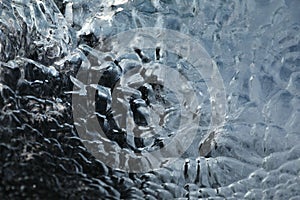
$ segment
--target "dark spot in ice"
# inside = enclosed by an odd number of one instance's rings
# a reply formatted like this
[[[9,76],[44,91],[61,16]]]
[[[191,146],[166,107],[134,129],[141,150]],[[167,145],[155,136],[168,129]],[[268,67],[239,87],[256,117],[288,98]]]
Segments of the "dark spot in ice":
[[[93,33],[89,33],[89,34],[80,35],[79,38],[79,39],[78,43],[81,44],[86,44],[90,46],[91,47],[95,47],[98,43],[99,42],[97,38]]]
[[[151,60],[145,56],[143,54],[141,50],[137,48],[134,49],[134,50],[139,57],[142,61],[144,63],[149,63]]]

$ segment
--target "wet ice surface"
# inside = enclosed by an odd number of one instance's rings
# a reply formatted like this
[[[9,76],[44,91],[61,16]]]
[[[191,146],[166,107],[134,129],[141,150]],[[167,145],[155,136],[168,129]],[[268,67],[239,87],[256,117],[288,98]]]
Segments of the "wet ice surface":
[[[217,1],[103,1],[71,1],[63,3],[56,1],[14,1],[2,0],[0,4],[0,98],[1,114],[0,118],[1,178],[0,194],[2,198],[46,197],[70,198],[82,196],[86,198],[112,197],[117,198],[158,198],[169,199],[175,197],[244,199],[300,199],[299,181],[300,161],[299,131],[300,112],[299,27],[299,1],[253,1],[249,2],[231,1],[224,3]],[[153,27],[166,28],[182,32],[202,42],[206,50],[216,62],[225,86],[228,108],[225,125],[215,129],[204,142],[205,128],[200,131],[194,142],[183,156],[170,166],[155,171],[139,174],[128,174],[107,167],[87,150],[78,136],[72,118],[71,93],[74,84],[84,93],[75,77],[79,68],[84,66],[89,53],[92,53],[99,43],[109,37],[127,30],[142,27]],[[125,110],[133,110],[136,116],[131,116],[131,124],[149,125],[151,120],[144,113],[155,114],[148,104],[174,109],[174,116],[169,119],[176,121],[176,117],[178,101],[172,95],[172,91],[164,90],[159,86],[143,84],[136,96],[128,95],[132,99]],[[155,143],[156,136],[146,141],[134,140],[119,140],[124,136],[109,138],[132,151],[159,148],[161,143],[168,142],[169,135],[166,129],[177,129],[171,122],[161,131],[159,143]],[[200,127],[205,127],[210,119],[210,109],[209,94],[200,77],[183,70],[183,74],[203,93],[203,115]],[[124,55],[124,61],[117,64],[122,66],[130,62],[135,66],[144,65],[156,59],[157,54],[154,49],[148,52],[143,50],[144,58],[137,50],[131,55]],[[111,60],[107,74],[110,79],[99,81],[99,86],[113,84],[121,74],[116,63]],[[102,104],[107,104],[111,92],[108,88],[107,98],[100,99],[98,111],[101,115],[106,114]],[[128,74],[128,80],[138,82],[146,77]],[[168,55],[170,60],[169,65],[179,62],[175,55]],[[167,103],[159,100],[162,94],[167,96]],[[142,106],[148,110],[137,111]],[[162,117],[162,125],[166,123]]]

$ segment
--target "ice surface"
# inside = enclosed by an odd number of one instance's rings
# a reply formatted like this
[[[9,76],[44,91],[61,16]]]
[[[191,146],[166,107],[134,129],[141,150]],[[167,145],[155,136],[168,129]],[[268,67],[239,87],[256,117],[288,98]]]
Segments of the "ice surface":
[[[82,198],[90,199],[101,198],[168,199],[180,197],[194,199],[202,198],[223,199],[300,199],[300,194],[300,67],[299,0],[216,1],[185,0],[179,1],[158,0],[116,1],[73,0],[63,1],[41,0],[1,0],[0,5],[0,191],[0,199],[49,198]],[[227,111],[225,124],[208,133],[208,126],[211,121],[212,101],[206,77],[201,76],[189,62],[164,48],[142,49],[133,48],[140,43],[138,36],[128,47],[133,47],[131,52],[115,49],[108,39],[124,31],[146,27],[165,28],[178,31],[201,43],[210,56],[214,60],[223,80],[226,96]],[[130,154],[158,149],[172,140],[178,128],[178,116],[183,113],[179,104],[194,105],[197,99],[197,113],[201,115],[198,127],[191,127],[198,131],[193,143],[179,159],[166,167],[143,173],[129,173],[106,166],[103,161],[94,157],[98,152],[87,149],[82,138],[78,137],[78,131],[89,131],[89,137],[93,137],[97,132],[90,130],[84,125],[73,123],[72,106],[88,118],[79,119],[84,124],[96,118],[106,134],[108,144],[113,141],[113,145],[106,146],[98,141],[92,143],[102,154],[117,158],[114,148],[120,146]],[[91,90],[97,90],[95,110],[86,110],[80,105],[72,105],[72,96],[87,96]],[[100,71],[104,74],[98,83],[85,84],[79,80],[78,69]],[[178,80],[178,74],[171,70],[166,73],[162,65],[175,69],[189,81],[184,87],[176,82],[168,89],[161,86],[168,80]],[[178,94],[189,94],[197,90],[196,98],[179,98]],[[134,131],[150,136],[145,139],[134,137]],[[152,76],[157,76],[156,85],[147,83]],[[150,64],[163,59],[163,64],[156,68]],[[108,109],[118,103],[119,110]],[[149,64],[148,71],[138,70]],[[133,162],[129,159],[119,161],[124,163]],[[115,119],[108,118],[113,114]],[[142,87],[131,89],[137,85]]]

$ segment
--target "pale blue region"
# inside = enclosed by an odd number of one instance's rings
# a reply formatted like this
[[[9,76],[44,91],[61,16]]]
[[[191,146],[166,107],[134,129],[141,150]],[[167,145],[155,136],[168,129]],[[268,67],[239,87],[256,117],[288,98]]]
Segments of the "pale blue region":
[[[187,187],[188,197],[217,197],[255,199],[266,199],[273,198],[277,199],[296,198],[300,193],[299,189],[294,186],[300,183],[299,152],[300,130],[298,125],[299,119],[299,64],[299,31],[300,25],[298,21],[299,11],[295,8],[300,6],[299,1],[226,1],[173,1],[133,1],[120,6],[123,10],[115,14],[110,27],[104,22],[94,18],[88,28],[79,30],[80,35],[87,30],[94,30],[96,37],[106,37],[130,29],[146,27],[157,27],[166,28],[182,32],[202,42],[210,55],[216,62],[224,82],[227,96],[228,111],[225,125],[217,129],[213,139],[209,140],[211,149],[205,149],[209,154],[208,158],[200,158],[200,166],[196,160],[199,156],[197,143],[193,145],[183,157],[189,159],[188,168],[184,167],[186,160],[179,161],[169,168],[169,173],[173,173],[175,183]],[[165,170],[157,170],[159,178],[165,177]],[[163,182],[172,182],[170,178]],[[199,167],[200,174],[196,173]],[[204,138],[198,138],[198,142]],[[291,178],[279,178],[286,176]]]

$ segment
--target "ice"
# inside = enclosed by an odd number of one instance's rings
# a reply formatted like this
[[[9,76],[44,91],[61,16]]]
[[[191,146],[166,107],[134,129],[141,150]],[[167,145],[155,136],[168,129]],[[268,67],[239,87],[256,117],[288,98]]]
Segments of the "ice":
[[[188,198],[233,199],[300,199],[300,169],[300,71],[299,0],[238,1],[156,0],[151,1],[141,0],[134,1],[120,0],[109,1],[79,0],[56,1],[50,0],[1,0],[0,5],[0,176],[0,199],[48,198],[63,199],[69,198],[156,199]],[[148,166],[150,157],[148,153],[169,145],[173,145],[167,150],[156,153],[158,163],[163,156],[164,161],[159,168],[139,173],[129,173],[123,170]],[[163,36],[163,32],[155,32],[156,28],[172,29],[188,36],[189,40],[178,40],[171,45],[167,44],[175,38]],[[113,158],[117,167],[108,166],[101,156]],[[133,33],[136,28],[153,31],[154,35],[147,36],[147,32]],[[192,51],[187,45],[198,45],[204,48],[199,52]],[[121,40],[116,41],[116,35],[129,31]],[[190,143],[189,148],[179,157],[173,158]],[[106,136],[101,135],[94,122],[98,124]],[[209,125],[212,121],[218,124],[211,131]],[[79,132],[87,132],[87,138],[81,138]],[[73,120],[79,112],[85,117]],[[203,68],[200,74],[196,69],[196,64]],[[139,155],[143,163],[135,163]],[[84,104],[73,99],[83,98]],[[212,58],[213,62],[209,63],[207,57]],[[165,41],[156,42],[157,37]],[[216,112],[220,117],[212,118]],[[224,123],[217,123],[224,118]]]

